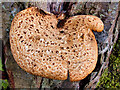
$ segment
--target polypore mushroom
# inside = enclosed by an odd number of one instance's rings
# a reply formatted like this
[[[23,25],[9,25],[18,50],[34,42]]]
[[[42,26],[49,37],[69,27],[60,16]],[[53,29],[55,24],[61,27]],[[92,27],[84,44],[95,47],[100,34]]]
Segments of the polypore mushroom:
[[[90,15],[81,15],[70,17],[70,18],[66,20],[63,27],[59,28],[57,26],[58,22],[58,18],[54,15],[50,13],[42,11],[35,7],[31,7],[20,12],[15,16],[12,22],[10,32],[10,40],[11,50],[15,60],[20,67],[27,72],[28,72],[32,74],[37,75],[44,77],[50,78],[51,79],[66,80],[68,75],[68,71],[69,69],[70,81],[78,81],[85,78],[85,77],[93,71],[95,67],[97,62],[98,52],[97,43],[94,35],[91,30],[94,30],[99,32],[102,31],[104,26],[102,22],[98,17]]]

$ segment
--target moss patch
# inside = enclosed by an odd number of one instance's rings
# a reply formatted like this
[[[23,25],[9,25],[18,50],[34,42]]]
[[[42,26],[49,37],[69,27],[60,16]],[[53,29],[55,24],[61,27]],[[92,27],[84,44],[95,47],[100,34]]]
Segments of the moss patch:
[[[103,73],[97,86],[97,88],[120,88],[120,37],[119,37],[116,44],[115,44],[111,55],[109,61],[109,65],[107,69],[105,69],[104,73]]]

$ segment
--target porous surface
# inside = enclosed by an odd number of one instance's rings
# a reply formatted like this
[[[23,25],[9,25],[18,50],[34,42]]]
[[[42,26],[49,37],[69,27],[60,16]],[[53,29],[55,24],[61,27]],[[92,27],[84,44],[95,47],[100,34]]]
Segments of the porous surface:
[[[69,54],[70,55],[64,56],[69,58],[67,59],[69,62],[69,67],[70,81],[78,81],[85,78],[88,74],[90,74],[95,67],[96,66],[98,53],[97,48],[97,43],[95,39],[94,35],[90,29],[88,28],[93,28],[94,31],[96,28],[90,26],[94,23],[93,22],[93,21],[98,19],[97,17],[91,16],[82,15],[80,16],[75,16],[67,20],[67,22],[66,22],[64,27],[66,32],[69,33],[69,37],[70,36],[68,40],[71,40],[67,42],[68,44],[69,50],[70,50]],[[91,21],[87,22],[88,19],[91,19]],[[99,27],[98,25],[97,29]],[[97,20],[96,22],[98,22]],[[92,24],[90,24],[91,22]]]
[[[55,15],[39,10],[35,7],[31,7],[18,13],[13,20],[11,26],[10,34],[10,38],[11,50],[14,57],[19,66],[26,71],[32,74],[53,79],[63,80],[67,79],[68,74],[68,70],[69,70],[70,78],[71,81],[77,81],[83,79],[94,70],[95,66],[96,66],[98,53],[97,44],[95,37],[91,30],[100,31],[98,32],[102,31],[103,27],[104,27],[102,21],[98,18],[94,16],[88,15],[80,15],[72,17],[66,20],[65,25],[61,28],[57,28],[58,20]]]

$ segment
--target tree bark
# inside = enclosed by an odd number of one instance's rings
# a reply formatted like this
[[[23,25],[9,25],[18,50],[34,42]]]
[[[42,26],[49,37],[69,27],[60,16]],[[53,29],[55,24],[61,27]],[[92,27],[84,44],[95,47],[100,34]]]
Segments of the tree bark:
[[[116,41],[118,36],[119,30],[118,32],[119,27],[119,23],[120,17],[118,11],[118,3],[113,3],[115,2],[110,3],[106,2],[81,2],[71,3],[73,2],[68,3],[64,2],[33,2],[29,3],[5,3],[1,4],[6,8],[1,9],[3,10],[3,30],[4,38],[3,36],[4,44],[4,48],[5,64],[7,72],[9,77],[10,87],[13,88],[53,88],[51,89],[58,88],[67,88],[82,89],[86,87],[89,88],[95,88],[98,82],[102,72],[107,65],[108,65],[109,61],[109,56],[112,49],[113,45]],[[49,12],[56,14],[54,15],[59,15],[62,13],[64,13],[66,18],[68,18],[77,15],[84,15],[82,14],[89,15],[94,15],[100,17],[103,22],[105,27],[104,28],[103,32],[99,33],[97,32],[93,32],[95,35],[96,39],[98,43],[99,55],[98,62],[94,71],[84,79],[80,81],[76,82],[71,82],[68,80],[62,81],[58,80],[54,80],[32,75],[24,71],[18,66],[13,57],[10,50],[9,37],[7,34],[9,33],[11,20],[13,20],[8,16],[11,15],[14,17],[15,14],[23,9],[30,7],[31,6],[37,6],[37,7]],[[16,7],[16,11],[14,13],[10,13],[15,10]],[[9,6],[9,7],[6,6],[10,5]]]

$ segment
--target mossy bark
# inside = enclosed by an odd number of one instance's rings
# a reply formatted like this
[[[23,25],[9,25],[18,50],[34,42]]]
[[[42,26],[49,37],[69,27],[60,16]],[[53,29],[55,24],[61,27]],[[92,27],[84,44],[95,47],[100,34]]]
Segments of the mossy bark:
[[[97,88],[120,88],[120,35],[115,45],[114,46],[112,53],[109,60],[109,64],[108,68],[106,68],[100,79],[99,84],[98,82]]]

